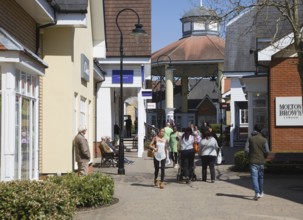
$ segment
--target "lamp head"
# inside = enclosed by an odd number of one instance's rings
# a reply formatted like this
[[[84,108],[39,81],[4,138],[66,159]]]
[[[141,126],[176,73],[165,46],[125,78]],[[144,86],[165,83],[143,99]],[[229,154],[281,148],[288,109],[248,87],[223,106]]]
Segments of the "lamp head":
[[[147,36],[147,34],[145,30],[143,29],[143,25],[141,24],[135,24],[135,30],[134,28],[130,34],[130,35],[134,36],[137,44],[140,42],[140,38],[144,36]]]
[[[174,66],[170,63],[169,62],[167,69],[167,70],[171,70],[172,71],[176,70]]]

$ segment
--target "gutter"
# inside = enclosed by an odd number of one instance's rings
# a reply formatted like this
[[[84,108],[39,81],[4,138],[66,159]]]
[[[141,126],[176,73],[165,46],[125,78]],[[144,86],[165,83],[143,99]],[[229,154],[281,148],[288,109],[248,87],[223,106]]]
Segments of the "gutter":
[[[38,55],[40,47],[40,30],[44,28],[46,28],[51,26],[55,26],[57,23],[57,7],[55,7],[55,6],[52,2],[52,0],[47,0],[47,1],[51,6],[54,12],[54,22],[43,25],[37,27],[36,32],[36,49],[35,53]]]

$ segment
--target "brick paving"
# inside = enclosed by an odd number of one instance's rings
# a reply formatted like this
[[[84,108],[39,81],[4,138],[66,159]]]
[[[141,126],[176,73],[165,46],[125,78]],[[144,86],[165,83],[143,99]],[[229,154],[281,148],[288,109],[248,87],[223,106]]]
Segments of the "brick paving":
[[[118,175],[115,167],[105,168],[94,168],[95,171],[100,171],[113,177],[115,181],[115,198],[119,198],[119,202],[113,205],[92,210],[77,212],[75,219],[80,220],[94,219],[111,220],[127,220],[172,219],[176,220],[187,219],[221,219],[231,220],[235,219],[248,220],[258,219],[271,220],[296,220],[303,219],[303,175],[280,175],[266,174],[264,186],[265,190],[265,196],[257,201],[253,200],[254,194],[251,185],[249,173],[245,173],[233,172],[229,169],[233,162],[233,153],[242,148],[224,148],[226,163],[223,165],[216,166],[216,175],[217,179],[215,183],[201,181],[201,167],[197,157],[197,162],[196,173],[199,180],[188,184],[183,183],[176,180],[177,169],[170,167],[166,168],[165,189],[160,189],[153,186],[153,164],[152,159],[146,157],[146,151],[142,158],[137,158],[137,152],[125,152],[125,157],[135,162],[131,165],[125,165],[125,175]],[[101,161],[98,158],[96,162]]]

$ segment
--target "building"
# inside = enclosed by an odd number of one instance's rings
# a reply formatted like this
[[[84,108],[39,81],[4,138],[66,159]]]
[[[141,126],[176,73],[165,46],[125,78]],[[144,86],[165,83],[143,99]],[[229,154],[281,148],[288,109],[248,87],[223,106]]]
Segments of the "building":
[[[277,124],[278,117],[276,108],[280,99],[287,103],[287,100],[293,101],[292,97],[296,97],[295,105],[302,95],[298,89],[300,86],[297,73],[293,64],[296,59],[296,54],[288,51],[291,45],[287,36],[291,31],[291,25],[285,20],[277,9],[272,7],[266,7],[261,10],[253,8],[241,14],[234,19],[227,25],[224,76],[230,78],[231,82],[231,90],[230,94],[231,98],[231,110],[230,147],[235,146],[236,141],[241,138],[240,134],[241,128],[246,127],[249,135],[253,130],[254,124],[258,124],[264,127],[264,133],[267,137],[272,151],[302,150],[302,144],[298,142],[299,133],[302,133],[302,123],[299,117],[297,126],[289,122],[292,120],[286,120],[283,125]],[[294,89],[288,89],[291,84]],[[282,135],[284,131],[289,135]]]
[[[222,75],[223,69],[225,41],[220,36],[220,30],[218,18],[215,12],[201,5],[190,10],[185,13],[180,20],[182,24],[182,38],[153,53],[152,56],[152,73],[153,77],[157,82],[153,88],[156,96],[153,101],[160,103],[155,110],[149,110],[148,117],[148,123],[162,127],[169,118],[174,118],[175,123],[180,129],[186,127],[191,123],[201,126],[203,121],[210,121],[213,123],[220,123],[221,114],[220,107],[220,103],[222,100],[222,91],[224,87],[224,81]],[[165,97],[165,103],[161,100]]]
[[[0,42],[1,102],[1,126],[0,169],[1,175],[0,180],[29,179],[38,179],[40,174],[52,174],[72,172],[74,170],[73,147],[72,142],[77,130],[78,125],[85,124],[88,128],[88,139],[93,154],[93,142],[95,138],[95,104],[96,84],[104,79],[102,69],[94,59],[94,54],[103,50],[101,46],[104,41],[102,1],[79,0],[75,1],[51,0],[30,0],[26,1],[16,0],[3,0],[0,6]]]
[[[121,106],[120,101],[122,100],[124,120],[130,114],[133,123],[138,117],[138,156],[141,157],[144,151],[143,144],[145,132],[144,124],[146,120],[146,114],[144,98],[142,94],[145,92],[145,80],[150,78],[151,33],[151,0],[122,1],[104,0],[104,17],[106,22],[105,31],[105,54],[99,54],[95,56],[106,72],[105,80],[102,84],[98,84],[97,103],[97,140],[101,140],[101,136],[107,136],[114,137],[114,124],[120,125],[125,123],[119,118]],[[135,27],[138,22],[142,24],[147,36],[142,38],[137,45],[135,37],[128,35]],[[123,68],[123,96],[121,96],[120,81],[121,59],[121,47],[123,50],[123,60],[122,64]],[[127,111],[129,104],[134,102],[137,104],[133,105],[133,111]]]

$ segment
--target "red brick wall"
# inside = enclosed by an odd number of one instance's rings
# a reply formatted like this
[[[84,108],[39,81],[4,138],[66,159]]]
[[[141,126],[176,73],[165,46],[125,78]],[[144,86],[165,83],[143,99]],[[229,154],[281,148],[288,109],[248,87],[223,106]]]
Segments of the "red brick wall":
[[[288,127],[275,127],[275,97],[300,96],[302,96],[301,92],[301,88],[299,75],[297,71],[298,58],[274,58],[271,64],[270,79],[270,114],[271,122],[270,126],[271,132],[271,146],[273,152],[291,152],[293,151],[298,152],[303,152],[303,126],[299,127],[292,126]]]
[[[130,8],[134,10],[138,13],[140,19],[140,23],[143,25],[143,29],[147,32],[148,36],[142,37],[139,44],[136,44],[134,37],[128,34],[135,28],[134,24],[138,21],[135,13],[127,10],[121,13],[118,18],[118,24],[123,34],[123,47],[125,56],[130,57],[150,57],[151,53],[151,0],[104,0],[105,22],[106,27],[105,29],[106,33],[106,37],[107,57],[120,57],[120,33],[117,28],[116,23],[116,17],[119,11],[125,8]]]
[[[12,35],[21,43],[30,50],[35,51],[36,45],[36,24],[34,19],[28,14],[24,11],[22,7],[13,0],[1,0],[0,13],[0,27],[4,28],[8,32]]]

